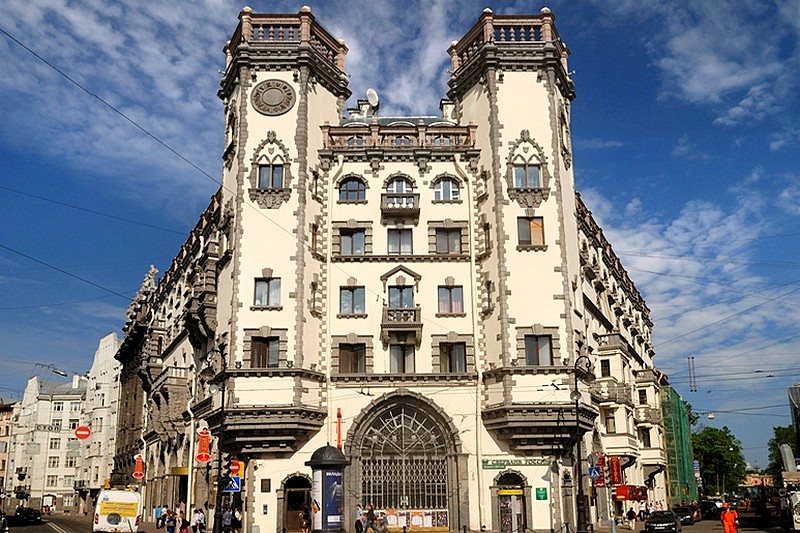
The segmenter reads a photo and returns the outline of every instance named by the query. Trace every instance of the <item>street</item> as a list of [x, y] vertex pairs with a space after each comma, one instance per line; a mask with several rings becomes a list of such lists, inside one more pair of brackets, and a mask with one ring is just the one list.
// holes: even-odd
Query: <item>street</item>
[[[44, 517], [41, 524], [18, 524], [10, 520], [11, 532], [30, 533], [88, 533], [91, 529], [91, 516], [85, 516], [66, 514], [58, 514]], [[683, 533], [722, 533], [723, 529], [718, 520], [704, 520], [692, 526], [683, 526]], [[777, 533], [781, 532], [780, 528], [775, 524], [766, 528], [740, 527], [739, 533], [754, 533], [758, 532]], [[157, 531], [152, 523], [146, 523], [138, 530], [143, 533], [153, 533]], [[617, 533], [631, 533], [627, 526], [617, 527]], [[609, 533], [608, 528], [595, 528], [595, 533]], [[637, 522], [637, 533], [644, 533], [641, 522]]]

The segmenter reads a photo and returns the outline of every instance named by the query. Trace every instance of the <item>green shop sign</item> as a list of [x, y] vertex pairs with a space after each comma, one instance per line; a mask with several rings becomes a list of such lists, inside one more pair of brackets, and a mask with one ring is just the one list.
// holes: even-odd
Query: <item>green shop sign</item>
[[550, 459], [544, 458], [530, 458], [526, 459], [482, 459], [482, 469], [502, 469], [515, 466], [549, 466], [551, 462]]
[[535, 499], [538, 500], [547, 500], [547, 488], [543, 487], [539, 487], [535, 489]]

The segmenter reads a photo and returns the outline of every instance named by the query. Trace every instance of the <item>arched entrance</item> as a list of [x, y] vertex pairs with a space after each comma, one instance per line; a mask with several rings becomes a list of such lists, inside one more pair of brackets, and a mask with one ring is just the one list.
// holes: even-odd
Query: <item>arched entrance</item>
[[284, 527], [286, 531], [301, 531], [301, 522], [300, 513], [309, 512], [311, 504], [311, 480], [306, 476], [297, 474], [286, 479], [283, 484], [283, 503], [282, 507], [283, 515]]
[[529, 492], [526, 488], [524, 478], [517, 472], [509, 471], [497, 476], [493, 490], [495, 494], [500, 533], [515, 533], [527, 530], [528, 500]]
[[384, 514], [388, 527], [440, 530], [454, 530], [467, 523], [468, 503], [466, 488], [459, 485], [458, 471], [466, 471], [463, 457], [459, 457], [460, 441], [457, 432], [440, 410], [423, 397], [412, 393], [395, 393], [373, 403], [354, 421], [354, 437], [348, 440], [352, 474], [347, 482], [351, 508], [360, 503], [366, 507], [369, 503]]

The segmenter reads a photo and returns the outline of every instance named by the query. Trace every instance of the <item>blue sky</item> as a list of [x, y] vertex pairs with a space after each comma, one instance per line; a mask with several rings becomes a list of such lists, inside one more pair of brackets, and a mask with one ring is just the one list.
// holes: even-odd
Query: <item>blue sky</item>
[[[487, 6], [497, 13], [537, 13], [545, 4], [554, 11], [558, 30], [572, 52], [569, 62], [576, 88], [572, 127], [577, 187], [651, 308], [657, 364], [696, 411], [716, 413], [706, 425], [729, 426], [744, 445], [746, 460], [765, 466], [771, 427], [790, 423], [786, 386], [800, 381], [800, 128], [800, 45], [800, 3], [793, 1], [621, 1], [467, 2], [308, 2], [319, 22], [351, 48], [346, 61], [354, 103], [371, 86], [380, 92], [382, 114], [435, 114], [446, 89], [449, 43], [464, 34]], [[5, 1], [0, 12], [0, 57], [5, 70], [0, 82], [0, 289], [0, 397], [18, 396], [29, 376], [48, 372], [34, 363], [52, 364], [69, 372], [87, 372], [100, 336], [122, 328], [126, 308], [151, 263], [164, 272], [217, 187], [221, 166], [223, 114], [216, 92], [224, 59], [221, 48], [235, 28], [241, 4], [223, 1], [110, 3], [97, 0]], [[250, 2], [255, 12], [299, 12], [301, 2]], [[697, 392], [690, 391], [687, 368], [687, 356], [695, 357]]]

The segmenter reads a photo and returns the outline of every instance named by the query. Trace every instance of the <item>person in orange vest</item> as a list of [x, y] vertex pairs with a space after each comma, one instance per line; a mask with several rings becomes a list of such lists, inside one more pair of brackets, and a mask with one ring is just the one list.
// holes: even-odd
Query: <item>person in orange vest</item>
[[720, 519], [724, 529], [724, 533], [736, 533], [739, 518], [738, 513], [735, 508], [729, 506], [728, 502], [723, 502], [723, 510], [720, 515]]

